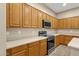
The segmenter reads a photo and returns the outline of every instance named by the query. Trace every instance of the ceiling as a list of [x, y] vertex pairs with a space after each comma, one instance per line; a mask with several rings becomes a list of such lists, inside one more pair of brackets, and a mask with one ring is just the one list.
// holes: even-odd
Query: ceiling
[[79, 3], [66, 3], [66, 5], [62, 5], [65, 3], [43, 3], [45, 6], [49, 8], [56, 13], [58, 13], [69, 10], [75, 8], [79, 7]]

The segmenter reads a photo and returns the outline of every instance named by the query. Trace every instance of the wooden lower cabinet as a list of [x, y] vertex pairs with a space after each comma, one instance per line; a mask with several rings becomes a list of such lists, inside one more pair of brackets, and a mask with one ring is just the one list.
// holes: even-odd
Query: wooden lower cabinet
[[45, 39], [31, 43], [18, 46], [13, 48], [7, 49], [6, 54], [8, 56], [43, 56], [47, 54], [47, 39]]
[[59, 46], [59, 45], [64, 43], [64, 37], [65, 36], [59, 35], [55, 37], [55, 47]]
[[34, 42], [29, 44], [29, 56], [39, 56], [39, 51], [40, 47], [39, 49], [39, 43], [40, 45], [39, 40], [38, 42]]
[[24, 50], [17, 53], [11, 55], [13, 56], [26, 56], [26, 52], [25, 54], [26, 50]]
[[59, 35], [55, 37], [55, 47], [56, 47], [62, 44], [63, 45], [68, 45], [68, 43], [72, 40], [72, 36], [64, 35]]
[[10, 49], [7, 49], [7, 56], [28, 56], [28, 45], [25, 44], [25, 45], [18, 46]]
[[64, 36], [64, 44], [67, 45], [68, 45], [68, 43], [72, 40], [72, 36]]
[[46, 40], [41, 40], [40, 43], [40, 52], [39, 50], [40, 56], [48, 55], [47, 54], [47, 40], [45, 39]]

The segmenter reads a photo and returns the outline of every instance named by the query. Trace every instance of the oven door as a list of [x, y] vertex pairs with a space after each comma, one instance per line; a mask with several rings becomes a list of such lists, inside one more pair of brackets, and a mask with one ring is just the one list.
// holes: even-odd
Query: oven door
[[49, 38], [48, 36], [48, 56], [54, 49], [54, 36], [50, 36]]
[[53, 41], [48, 41], [48, 50], [49, 50], [54, 47], [54, 45]]

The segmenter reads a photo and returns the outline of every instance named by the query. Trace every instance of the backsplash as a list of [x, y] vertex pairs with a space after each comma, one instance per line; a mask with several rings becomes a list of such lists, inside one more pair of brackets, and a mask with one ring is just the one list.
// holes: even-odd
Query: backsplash
[[57, 32], [55, 30], [49, 29], [39, 29], [27, 28], [28, 29], [22, 28], [23, 29], [19, 28], [21, 29], [17, 28], [9, 28], [11, 29], [7, 29], [7, 33], [6, 36], [8, 41], [13, 40], [25, 38], [36, 36], [38, 36], [38, 31], [47, 31], [47, 35], [53, 35]]
[[7, 34], [6, 35], [7, 41], [15, 40], [20, 39], [31, 37], [38, 36], [38, 31], [47, 31], [47, 35], [61, 34], [62, 34], [66, 35], [64, 34], [70, 35], [74, 35], [79, 36], [79, 29], [61, 29], [57, 30], [51, 29], [45, 29], [41, 28], [43, 29], [39, 29], [33, 28], [35, 29], [31, 28], [21, 28], [23, 29], [19, 28], [9, 28], [11, 29], [7, 29]]
[[62, 34], [73, 35], [79, 36], [79, 29], [61, 29], [57, 30], [58, 35], [59, 34]]

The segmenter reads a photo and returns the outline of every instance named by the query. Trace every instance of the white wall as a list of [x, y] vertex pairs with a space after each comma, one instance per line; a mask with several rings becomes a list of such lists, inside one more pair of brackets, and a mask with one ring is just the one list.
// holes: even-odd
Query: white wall
[[26, 3], [28, 4], [40, 10], [41, 10], [46, 13], [52, 16], [56, 17], [56, 16], [55, 12], [52, 11], [45, 6], [39, 3]]
[[0, 3], [0, 57], [2, 55], [6, 55], [6, 49], [5, 51], [6, 45], [6, 34], [5, 36], [6, 32], [6, 25], [5, 27], [6, 20], [6, 16], [5, 12], [6, 14], [6, 9], [4, 8], [6, 8], [5, 4]]
[[57, 18], [61, 19], [62, 18], [72, 17], [75, 16], [79, 16], [79, 8], [74, 8], [76, 9], [72, 9], [61, 13], [57, 14]]

